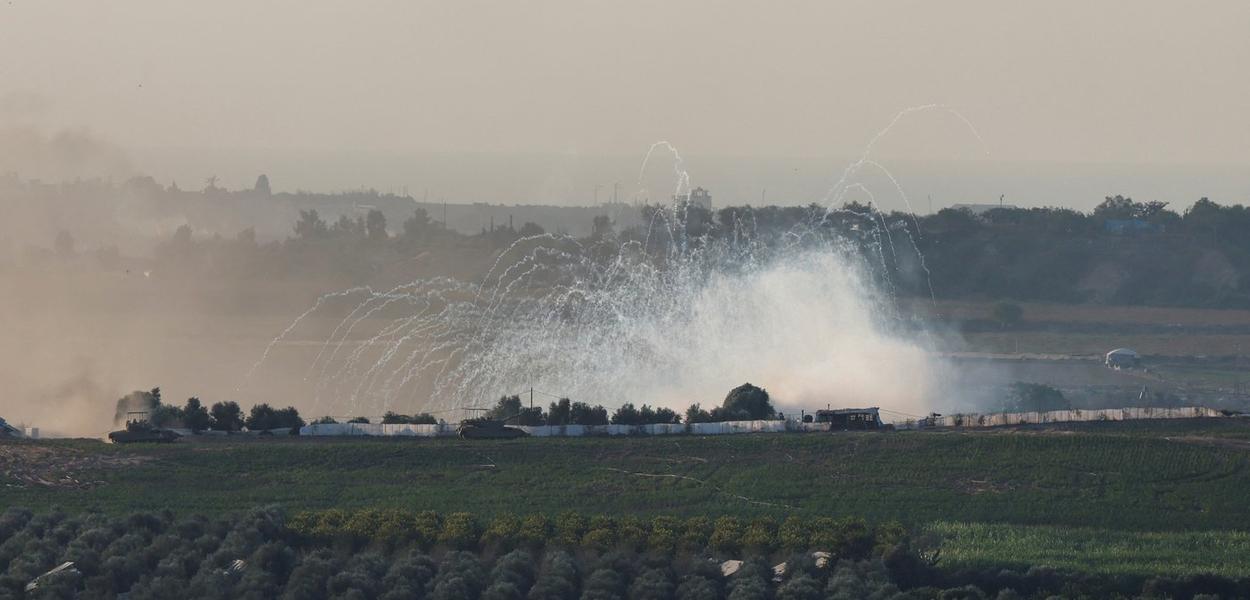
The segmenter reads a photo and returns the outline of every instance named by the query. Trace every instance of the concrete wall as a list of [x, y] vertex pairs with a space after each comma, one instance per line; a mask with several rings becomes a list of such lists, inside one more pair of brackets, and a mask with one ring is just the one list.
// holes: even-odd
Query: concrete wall
[[1219, 410], [1203, 407], [1154, 408], [1132, 408], [1083, 410], [1079, 409], [1033, 412], [1009, 413], [976, 413], [945, 415], [936, 419], [935, 426], [973, 428], [1028, 424], [1040, 424], [1074, 422], [1136, 420], [1145, 419], [1213, 418], [1225, 416]]
[[[794, 419], [783, 420], [739, 421], [685, 424], [658, 424], [638, 426], [620, 425], [587, 426], [581, 425], [549, 426], [524, 426], [516, 427], [535, 437], [565, 437], [655, 435], [722, 435], [744, 433], [825, 432], [830, 430], [830, 423], [803, 423]], [[1084, 410], [1079, 409], [1020, 413], [977, 413], [945, 415], [936, 419], [932, 426], [975, 428], [1031, 424], [1149, 419], [1209, 418], [1224, 416], [1219, 410], [1202, 407], [1182, 407], [1178, 408], [1135, 408]], [[446, 423], [433, 425], [375, 424], [336, 423], [304, 426], [300, 431], [303, 436], [374, 436], [453, 437], [457, 435], [457, 425]], [[899, 429], [920, 428], [916, 422], [898, 425]]]

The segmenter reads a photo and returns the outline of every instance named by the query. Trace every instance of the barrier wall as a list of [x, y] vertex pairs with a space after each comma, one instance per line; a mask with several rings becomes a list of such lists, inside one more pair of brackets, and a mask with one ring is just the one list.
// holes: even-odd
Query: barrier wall
[[1041, 424], [1075, 422], [1138, 420], [1147, 419], [1215, 418], [1225, 416], [1220, 410], [1203, 407], [1155, 408], [1147, 407], [1132, 407], [1117, 409], [1099, 409], [1085, 410], [1079, 409], [1033, 412], [1009, 413], [977, 413], [946, 415], [932, 419], [932, 426], [970, 428], [1030, 424]]
[[[1154, 419], [1210, 418], [1225, 416], [1220, 410], [1203, 407], [1180, 407], [1176, 408], [1130, 408], [1085, 410], [1079, 409], [1014, 413], [978, 413], [946, 415], [918, 423], [913, 421], [896, 426], [901, 429], [929, 427], [956, 427], [973, 428], [1052, 423]], [[781, 420], [733, 421], [712, 423], [631, 425], [606, 425], [522, 426], [516, 427], [535, 437], [565, 437], [692, 434], [697, 435], [721, 435], [745, 433], [824, 432], [831, 430], [830, 423], [804, 423], [794, 419]], [[448, 423], [432, 425], [337, 423], [307, 425], [299, 433], [306, 436], [374, 436], [457, 437], [457, 425]]]
[[397, 436], [420, 437], [444, 437], [457, 435], [456, 426], [447, 423], [422, 425], [402, 424], [333, 423], [335, 424], [314, 424], [300, 428], [300, 435], [313, 436]]

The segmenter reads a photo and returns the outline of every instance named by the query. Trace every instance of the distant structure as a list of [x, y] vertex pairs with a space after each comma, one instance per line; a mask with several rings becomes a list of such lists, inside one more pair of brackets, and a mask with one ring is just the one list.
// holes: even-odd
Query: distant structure
[[996, 204], [953, 204], [950, 209], [957, 210], [962, 210], [967, 211], [975, 215], [980, 216], [991, 210], [998, 209], [1019, 209], [1016, 205]]
[[708, 190], [701, 187], [696, 187], [687, 194], [673, 195], [673, 199], [675, 207], [680, 207], [684, 205], [696, 206], [705, 210], [711, 211], [712, 207], [712, 198]]
[[1105, 356], [1105, 366], [1116, 369], [1127, 368], [1134, 368], [1140, 366], [1140, 357], [1139, 353], [1131, 349], [1125, 348], [1118, 348], [1108, 352]]
[[879, 408], [875, 407], [855, 408], [824, 410], [816, 410], [815, 423], [830, 423], [830, 430], [868, 430], [881, 428], [883, 424], [879, 416]]

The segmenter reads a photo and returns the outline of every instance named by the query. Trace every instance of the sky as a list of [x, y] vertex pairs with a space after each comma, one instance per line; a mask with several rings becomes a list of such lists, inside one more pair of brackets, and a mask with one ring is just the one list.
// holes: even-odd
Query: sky
[[[651, 144], [665, 139], [680, 150], [696, 184], [704, 184], [725, 201], [813, 202], [903, 109], [932, 103], [951, 108], [911, 113], [871, 146], [872, 158], [898, 167], [912, 203], [937, 193], [940, 202], [996, 200], [1001, 193], [1023, 204], [1091, 204], [1103, 189], [1188, 202], [1203, 194], [1232, 202], [1250, 202], [1250, 4], [1239, 0], [1098, 2], [658, 1], [384, 2], [219, 0], [212, 2], [10, 0], [0, 7], [0, 136], [0, 170], [39, 170], [30, 157], [49, 155], [73, 168], [44, 170], [48, 177], [97, 170], [140, 172], [195, 188], [211, 174], [232, 188], [250, 186], [258, 173], [268, 172], [276, 189], [343, 189], [367, 186], [466, 201], [588, 203], [615, 183], [656, 196], [671, 182], [671, 157], [640, 179], [636, 170]], [[67, 134], [82, 140], [68, 158], [28, 149]], [[878, 187], [891, 203], [903, 200], [890, 184]]]

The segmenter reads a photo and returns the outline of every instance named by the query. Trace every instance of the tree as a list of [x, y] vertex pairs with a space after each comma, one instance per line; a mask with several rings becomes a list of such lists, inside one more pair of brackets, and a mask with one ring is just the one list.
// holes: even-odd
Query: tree
[[707, 411], [701, 408], [700, 404], [697, 403], [690, 405], [685, 413], [685, 422], [689, 424], [692, 423], [704, 423], [713, 421], [711, 414]]
[[526, 221], [518, 231], [518, 235], [522, 237], [531, 237], [545, 234], [544, 228], [532, 222]]
[[670, 409], [662, 407], [654, 408], [644, 404], [638, 411], [638, 416], [639, 424], [675, 424], [680, 423], [680, 416]]
[[271, 191], [269, 179], [266, 174], [260, 174], [257, 179], [254, 186], [254, 191], [265, 196], [271, 196]]
[[505, 395], [500, 398], [495, 407], [488, 411], [485, 416], [488, 418], [498, 420], [507, 420], [516, 418], [522, 411], [523, 406], [519, 395]]
[[183, 410], [179, 407], [170, 405], [166, 405], [158, 403], [147, 416], [147, 420], [151, 425], [159, 427], [173, 427], [181, 425], [185, 425]]
[[305, 211], [301, 209], [299, 218], [294, 229], [297, 238], [307, 240], [322, 238], [326, 237], [329, 231], [326, 222], [320, 217], [315, 209]]
[[1107, 219], [1122, 220], [1134, 218], [1134, 203], [1131, 198], [1120, 195], [1113, 196], [1108, 196], [1093, 210], [1093, 214], [1096, 218], [1103, 219]]
[[753, 420], [763, 420], [775, 418], [776, 412], [770, 401], [769, 393], [764, 389], [757, 387], [749, 383], [745, 383], [730, 391], [723, 402], [724, 415], [730, 419]]
[[331, 416], [323, 416], [313, 421], [312, 424], [316, 425], [325, 424], [337, 424], [337, 421]]
[[655, 423], [664, 424], [681, 424], [681, 416], [671, 409], [664, 407], [657, 407], [655, 411]]
[[290, 428], [293, 435], [300, 428], [304, 426], [305, 422], [300, 416], [297, 409], [291, 406], [275, 411], [275, 428]]
[[214, 403], [210, 409], [211, 429], [219, 431], [238, 431], [242, 429], [244, 423], [241, 414], [241, 410], [238, 404], [232, 401]]
[[415, 239], [419, 238], [429, 230], [431, 223], [428, 213], [425, 208], [417, 208], [412, 216], [405, 220], [403, 224], [404, 235], [406, 238]]
[[570, 408], [569, 422], [573, 424], [589, 426], [609, 425], [609, 418], [607, 410], [603, 406], [599, 405], [592, 407], [584, 402], [573, 402]]
[[1062, 410], [1070, 409], [1071, 405], [1060, 390], [1044, 384], [1018, 382], [1011, 385], [1003, 406], [1004, 412], [1024, 412]]
[[547, 422], [548, 425], [568, 425], [571, 421], [571, 401], [567, 398], [562, 398], [557, 402], [551, 403], [548, 413]]
[[383, 415], [382, 424], [437, 424], [437, 419], [432, 415], [428, 413], [422, 413], [410, 416], [396, 413], [389, 411]]
[[1006, 302], [998, 302], [993, 306], [992, 313], [992, 317], [1001, 327], [1006, 328], [1013, 327], [1021, 321], [1023, 316], [1023, 308], [1017, 304]]
[[352, 418], [347, 421], [347, 423], [352, 424], [370, 424], [370, 420], [366, 417], [361, 416], [357, 416]]
[[366, 235], [370, 240], [379, 241], [388, 239], [388, 234], [386, 228], [386, 220], [385, 216], [380, 210], [372, 209], [367, 213], [366, 220]]
[[625, 403], [614, 412], [611, 418], [611, 423], [619, 425], [641, 425], [641, 416], [639, 412], [632, 403]]
[[245, 424], [249, 430], [254, 431], [273, 429], [278, 427], [277, 422], [276, 412], [268, 403], [262, 403], [253, 406], [245, 422]]
[[191, 397], [186, 402], [183, 409], [183, 420], [186, 427], [197, 433], [209, 428], [211, 424], [211, 418], [207, 410], [197, 397]]

